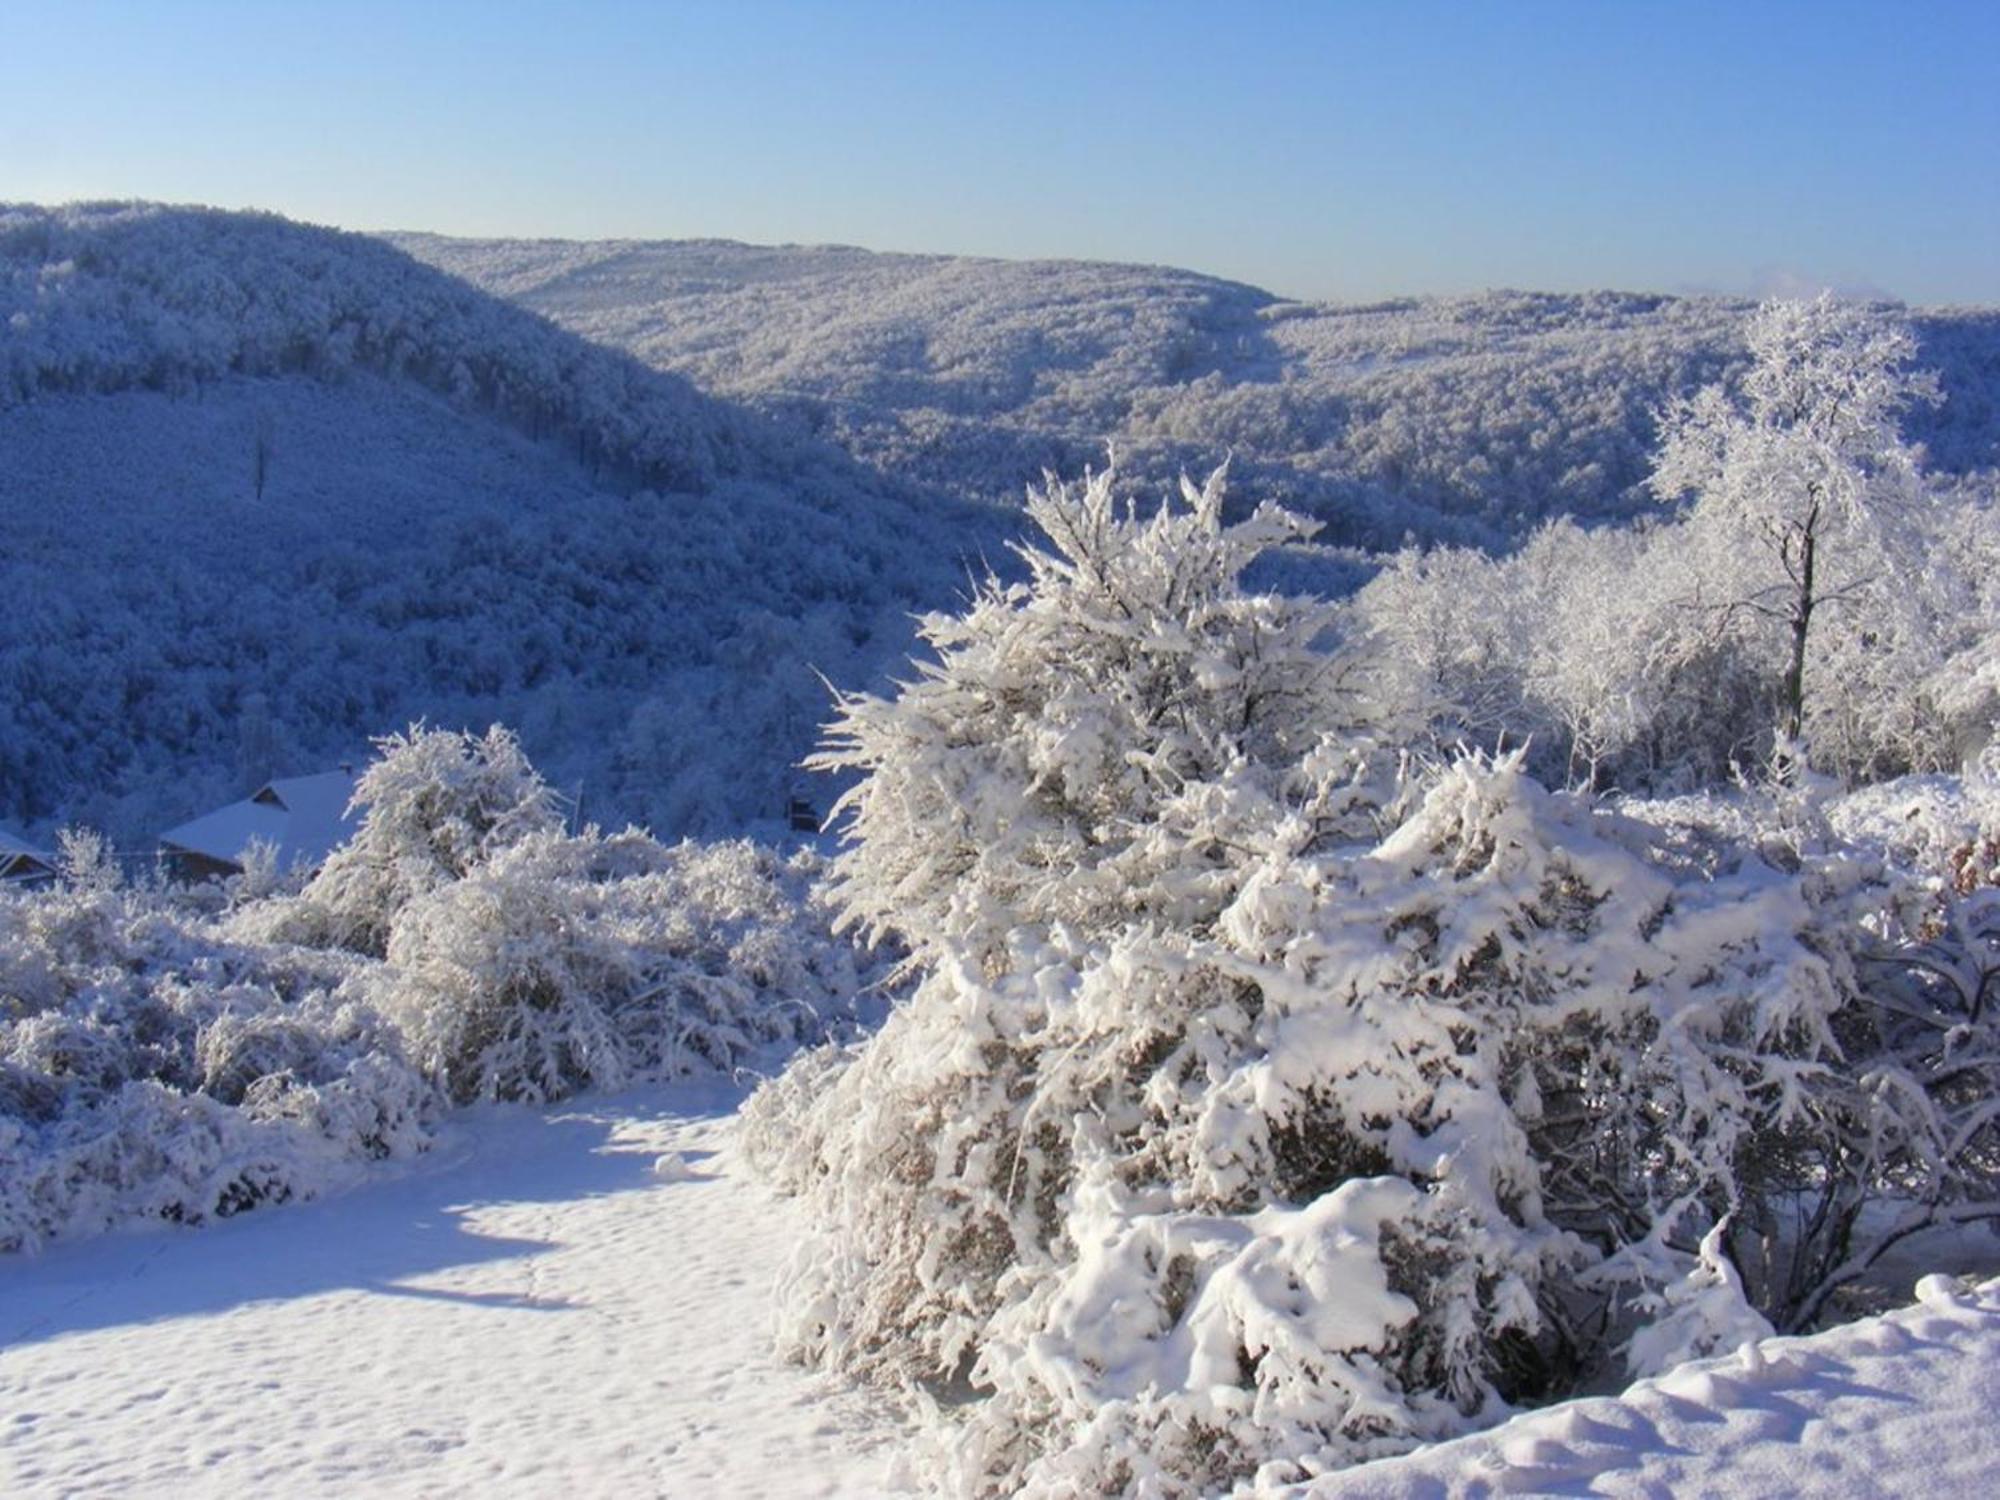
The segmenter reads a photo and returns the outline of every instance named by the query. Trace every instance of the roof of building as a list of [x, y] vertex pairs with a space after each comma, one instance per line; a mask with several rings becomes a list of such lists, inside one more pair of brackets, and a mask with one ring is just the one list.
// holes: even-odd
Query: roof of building
[[0, 878], [16, 877], [24, 875], [52, 873], [56, 867], [55, 856], [34, 847], [3, 829], [0, 829]]
[[240, 867], [250, 843], [260, 839], [276, 847], [279, 870], [314, 869], [358, 828], [359, 818], [348, 811], [357, 775], [345, 768], [315, 775], [272, 780], [248, 798], [169, 829], [159, 837], [161, 845], [170, 852], [191, 854]]

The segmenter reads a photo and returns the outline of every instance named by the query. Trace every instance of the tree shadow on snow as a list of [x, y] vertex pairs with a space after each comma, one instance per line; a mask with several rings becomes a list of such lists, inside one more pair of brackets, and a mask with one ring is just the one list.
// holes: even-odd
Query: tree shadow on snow
[[[463, 1289], [407, 1284], [443, 1271], [541, 1256], [563, 1245], [558, 1204], [664, 1187], [652, 1172], [661, 1146], [648, 1138], [649, 1128], [727, 1113], [741, 1091], [674, 1090], [609, 1100], [581, 1100], [545, 1113], [506, 1106], [466, 1110], [438, 1148], [406, 1172], [317, 1200], [257, 1210], [195, 1229], [160, 1226], [54, 1246], [37, 1256], [0, 1259], [0, 1351], [68, 1333], [219, 1313], [256, 1302], [293, 1300], [344, 1291], [448, 1301], [495, 1311], [560, 1311], [584, 1305], [534, 1291], [528, 1272], [519, 1287]], [[550, 1205], [523, 1228], [503, 1235], [480, 1229], [473, 1218], [486, 1210], [518, 1213], [521, 1205]]]

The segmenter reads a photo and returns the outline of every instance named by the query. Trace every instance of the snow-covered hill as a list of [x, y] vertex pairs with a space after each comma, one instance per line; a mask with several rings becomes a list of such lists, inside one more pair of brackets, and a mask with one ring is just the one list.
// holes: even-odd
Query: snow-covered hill
[[781, 815], [791, 765], [808, 747], [827, 698], [814, 669], [848, 685], [866, 681], [907, 647], [909, 610], [949, 602], [964, 582], [963, 559], [997, 549], [1002, 520], [860, 466], [838, 450], [546, 323], [374, 240], [260, 216], [108, 205], [60, 210], [0, 208], [0, 576], [11, 623], [0, 650], [0, 820], [30, 826], [84, 819], [135, 841], [280, 773], [317, 770], [408, 721], [518, 725], [537, 760], [596, 819], [645, 819], [664, 831], [736, 826]]
[[[262, 216], [126, 205], [0, 208], [0, 577], [14, 625], [0, 646], [0, 820], [41, 833], [63, 819], [100, 823], [135, 844], [276, 774], [319, 770], [408, 719], [517, 725], [536, 760], [596, 818], [640, 818], [664, 832], [734, 828], [775, 815], [827, 703], [815, 670], [846, 686], [871, 680], [905, 650], [908, 612], [958, 598], [970, 560], [1002, 560], [1023, 480], [1100, 461], [1108, 439], [1141, 489], [1232, 456], [1236, 495], [1287, 502], [1330, 522], [1322, 541], [1386, 546], [1410, 534], [1504, 545], [1556, 510], [1610, 518], [1636, 511], [1655, 404], [1737, 359], [1740, 306], [1696, 299], [1501, 296], [1349, 308], [1287, 304], [1257, 289], [1174, 270], [1085, 263], [1020, 263], [717, 243], [472, 242], [405, 235], [393, 245]], [[1924, 360], [1942, 367], [1949, 401], [1919, 427], [1944, 473], [1991, 466], [1999, 454], [2000, 314], [1920, 317]], [[1364, 576], [1352, 557], [1325, 549], [1282, 557], [1268, 582], [1338, 590]]]
[[[1115, 440], [1130, 475], [1166, 479], [1232, 454], [1241, 490], [1327, 519], [1330, 541], [1382, 547], [1416, 536], [1506, 546], [1550, 514], [1625, 519], [1650, 504], [1640, 493], [1659, 404], [1742, 364], [1746, 304], [1715, 298], [1507, 293], [1353, 306], [1304, 304], [1187, 271], [1103, 263], [1006, 261], [723, 242], [478, 241], [401, 234], [398, 246], [581, 332], [841, 442], [860, 456], [969, 496], [1013, 498], [1047, 466], [1073, 474]], [[1937, 470], [1948, 474], [2000, 464], [2000, 310], [1920, 313], [1921, 364], [1940, 369], [1948, 401], [1912, 424]]]

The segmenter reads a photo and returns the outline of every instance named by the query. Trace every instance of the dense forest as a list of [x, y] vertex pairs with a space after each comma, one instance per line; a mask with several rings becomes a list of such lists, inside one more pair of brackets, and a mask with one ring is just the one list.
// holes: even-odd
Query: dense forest
[[[1002, 554], [1006, 518], [908, 485], [459, 283], [371, 239], [255, 216], [115, 207], [0, 211], [0, 569], [14, 622], [0, 644], [0, 822], [38, 833], [70, 820], [108, 829], [129, 848], [270, 778], [364, 756], [371, 738], [420, 718], [457, 725], [516, 724], [550, 774], [595, 817], [640, 819], [666, 831], [726, 831], [779, 816], [826, 699], [821, 679], [866, 682], [907, 648], [909, 612], [949, 601], [976, 557]], [[718, 749], [722, 721], [743, 749]]]

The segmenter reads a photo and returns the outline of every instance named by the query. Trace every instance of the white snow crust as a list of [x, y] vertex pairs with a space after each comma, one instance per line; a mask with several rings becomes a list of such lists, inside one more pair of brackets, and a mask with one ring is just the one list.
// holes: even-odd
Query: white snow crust
[[1993, 1495], [2000, 1482], [2000, 1279], [1966, 1293], [1945, 1277], [1931, 1275], [1918, 1284], [1915, 1305], [1811, 1337], [1752, 1340], [1732, 1355], [1691, 1363], [1612, 1397], [1577, 1400], [1517, 1418], [1496, 1429], [1333, 1476], [1288, 1492], [1292, 1500], [1369, 1496], [1371, 1500], [1518, 1495], [1841, 1497], [1922, 1496], [1937, 1500]]

